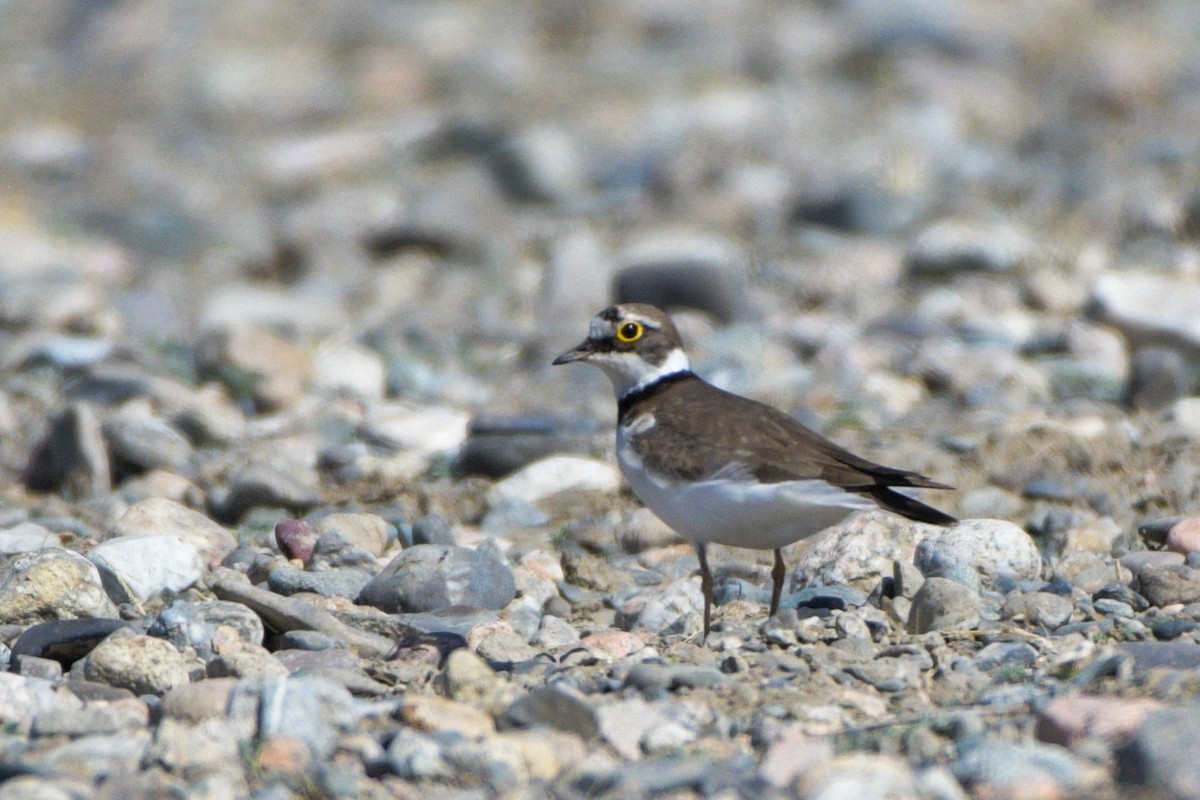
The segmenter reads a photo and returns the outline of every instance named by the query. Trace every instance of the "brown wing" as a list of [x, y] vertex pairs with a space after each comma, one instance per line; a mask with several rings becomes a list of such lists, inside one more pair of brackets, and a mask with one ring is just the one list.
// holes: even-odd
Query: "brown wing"
[[638, 446], [660, 454], [659, 458], [642, 456], [648, 468], [694, 481], [719, 473], [730, 474], [728, 465], [734, 462], [745, 476], [765, 483], [817, 479], [872, 498], [883, 507], [914, 519], [942, 524], [953, 522], [953, 517], [891, 490], [887, 487], [952, 488], [916, 473], [879, 465], [853, 454], [774, 408], [711, 386], [697, 377], [668, 386], [656, 398], [655, 425], [637, 436]]

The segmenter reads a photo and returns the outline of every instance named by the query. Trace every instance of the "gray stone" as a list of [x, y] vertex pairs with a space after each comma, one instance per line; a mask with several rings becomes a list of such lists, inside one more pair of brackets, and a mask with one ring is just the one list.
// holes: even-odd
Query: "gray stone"
[[1049, 630], [1053, 630], [1069, 622], [1073, 609], [1071, 601], [1065, 597], [1047, 592], [1031, 592], [1023, 594], [1017, 594], [1007, 599], [1001, 610], [1001, 616], [1006, 619], [1023, 618], [1027, 624]]
[[110, 454], [117, 463], [138, 472], [159, 468], [177, 471], [184, 470], [192, 453], [192, 447], [186, 437], [166, 421], [154, 416], [148, 404], [142, 401], [134, 401], [125, 405], [103, 422], [102, 430]]
[[1196, 719], [1200, 712], [1200, 705], [1191, 704], [1161, 710], [1147, 716], [1126, 746], [1117, 750], [1117, 781], [1123, 785], [1143, 787], [1158, 796], [1181, 800], [1200, 796], [1200, 737], [1196, 737]]
[[17, 554], [0, 561], [0, 619], [10, 623], [30, 623], [63, 619], [95, 617], [115, 618], [118, 612], [104, 591], [99, 573], [92, 563], [77, 553], [56, 549], [46, 549], [27, 554]]
[[934, 224], [919, 235], [905, 258], [906, 267], [911, 274], [927, 276], [946, 276], [960, 272], [1006, 272], [1016, 269], [1031, 260], [1035, 254], [1034, 245], [1024, 233], [1009, 225], [980, 226], [952, 220], [943, 220]]
[[5, 530], [0, 531], [0, 557], [13, 554], [31, 552], [51, 547], [62, 548], [62, 538], [60, 534], [55, 533], [36, 523], [25, 521]]
[[33, 721], [42, 714], [59, 711], [76, 712], [84, 707], [83, 702], [72, 693], [57, 690], [58, 683], [47, 679], [17, 675], [7, 672], [0, 672], [0, 721], [16, 733], [26, 734], [30, 731]]
[[902, 658], [882, 658], [845, 666], [845, 672], [883, 692], [898, 692], [908, 690], [919, 689], [922, 685], [920, 668], [914, 661]]
[[1068, 787], [1084, 778], [1082, 764], [1066, 749], [1057, 745], [1037, 742], [1015, 743], [987, 742], [967, 751], [951, 767], [953, 774], [968, 787], [978, 785], [1014, 785], [1046, 782], [1059, 787]]
[[102, 495], [111, 489], [111, 478], [108, 454], [96, 414], [89, 405], [77, 402], [50, 420], [50, 430], [31, 452], [22, 478], [25, 485], [33, 491], [56, 492], [87, 497]]
[[123, 620], [102, 618], [60, 620], [34, 624], [25, 629], [12, 645], [13, 657], [25, 655], [44, 658], [52, 658], [67, 667], [90, 652], [98, 643], [116, 630], [128, 626]]
[[453, 777], [453, 771], [441, 754], [441, 748], [437, 741], [432, 737], [408, 728], [400, 728], [389, 744], [387, 751], [387, 762], [392, 772], [399, 777], [408, 780], [423, 780], [446, 779]]
[[1182, 354], [1176, 350], [1152, 347], [1140, 348], [1133, 354], [1127, 393], [1128, 402], [1134, 409], [1156, 411], [1167, 407], [1188, 393], [1188, 365]]
[[943, 578], [928, 578], [913, 599], [907, 626], [911, 633], [919, 634], [940, 630], [957, 630], [970, 629], [979, 624], [982, 605], [978, 594], [959, 583]]
[[333, 597], [356, 598], [373, 577], [371, 573], [364, 570], [349, 567], [310, 572], [298, 569], [288, 564], [279, 564], [268, 573], [268, 586], [274, 592], [285, 595], [307, 592]]
[[127, 730], [117, 736], [102, 734], [81, 737], [40, 752], [28, 763], [35, 771], [70, 775], [98, 780], [136, 772], [150, 744], [151, 734], [146, 729]]
[[269, 591], [252, 586], [244, 576], [226, 568], [216, 568], [209, 586], [218, 598], [242, 604], [250, 608], [276, 631], [303, 630], [315, 630], [340, 639], [366, 655], [381, 656], [393, 650], [394, 642], [389, 638], [353, 628], [343, 623], [329, 612], [294, 598], [282, 597]]
[[1139, 571], [1138, 576], [1139, 591], [1152, 605], [1161, 607], [1177, 603], [1189, 604], [1200, 601], [1200, 570], [1182, 564], [1177, 566], [1148, 566]]
[[577, 696], [552, 686], [544, 686], [535, 689], [514, 701], [497, 719], [498, 726], [502, 729], [506, 727], [520, 727], [545, 726], [577, 735], [586, 740], [597, 737], [599, 730], [595, 712], [589, 704]]
[[442, 516], [435, 514], [431, 514], [422, 517], [413, 524], [412, 533], [413, 544], [426, 544], [455, 545], [455, 540], [453, 531], [448, 521]]
[[204, 574], [205, 564], [200, 552], [192, 543], [178, 536], [167, 535], [124, 536], [108, 540], [97, 545], [90, 550], [87, 557], [96, 565], [109, 597], [119, 604], [131, 601], [146, 602], [167, 592], [177, 593], [195, 584]]
[[971, 567], [978, 572], [986, 584], [991, 585], [1000, 575], [1018, 579], [1033, 579], [1040, 576], [1042, 564], [1041, 557], [1033, 540], [1025, 531], [1012, 523], [1000, 520], [970, 519], [964, 520], [925, 539], [916, 548], [914, 563], [927, 575], [933, 570], [935, 561], [942, 559]]
[[871, 592], [883, 576], [891, 576], [893, 560], [912, 562], [917, 543], [941, 529], [937, 527], [914, 522], [882, 511], [868, 511], [854, 516], [832, 529], [810, 550], [796, 567], [793, 580], [796, 584], [807, 586], [847, 585], [865, 592]]
[[275, 459], [270, 461], [262, 460], [255, 461], [237, 470], [228, 477], [229, 494], [225, 501], [223, 510], [229, 518], [238, 519], [254, 507], [280, 507], [294, 513], [304, 512], [318, 505], [321, 499], [316, 475], [310, 467], [292, 463], [284, 459]]
[[680, 232], [651, 235], [634, 244], [623, 253], [613, 283], [613, 298], [616, 303], [643, 302], [670, 309], [684, 307], [709, 313], [723, 323], [743, 319], [750, 312], [746, 293], [746, 268], [743, 256], [733, 243], [698, 232]]
[[985, 646], [975, 654], [974, 659], [976, 666], [982, 670], [989, 670], [1005, 666], [1014, 666], [1023, 667], [1031, 665], [1037, 658], [1038, 652], [1035, 648], [1025, 642], [994, 642]]
[[358, 602], [374, 606], [390, 612], [423, 612], [459, 605], [490, 609], [501, 609], [514, 599], [516, 588], [511, 569], [482, 549], [442, 545], [417, 545], [402, 552], [365, 586], [358, 597]]

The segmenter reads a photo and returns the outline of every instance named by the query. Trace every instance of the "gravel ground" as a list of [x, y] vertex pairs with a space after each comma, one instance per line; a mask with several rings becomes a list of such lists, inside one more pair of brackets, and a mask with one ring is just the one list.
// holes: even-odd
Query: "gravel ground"
[[[741, 798], [900, 799], [1196, 798], [1200, 789], [1200, 4], [1185, 0], [1146, 3], [883, 1], [398, 2], [66, 0], [0, 5], [0, 668], [0, 800], [100, 798]], [[849, 449], [956, 485], [926, 498], [965, 520], [946, 530], [868, 512], [786, 552], [794, 571], [780, 614], [767, 620], [770, 553], [718, 548], [715, 632], [702, 643], [696, 557], [623, 489], [612, 454], [614, 403], [602, 375], [548, 367], [605, 304], [630, 297], [674, 307], [698, 372], [720, 385], [783, 407]]]

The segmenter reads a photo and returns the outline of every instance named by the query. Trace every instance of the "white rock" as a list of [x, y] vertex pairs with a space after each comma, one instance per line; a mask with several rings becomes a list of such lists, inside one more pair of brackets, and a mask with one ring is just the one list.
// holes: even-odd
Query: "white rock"
[[517, 472], [494, 485], [488, 493], [488, 503], [495, 504], [512, 499], [535, 503], [565, 491], [588, 491], [607, 494], [616, 492], [621, 484], [617, 469], [610, 464], [595, 459], [573, 456], [551, 456], [528, 465]]
[[531, 644], [552, 651], [564, 646], [578, 642], [580, 638], [579, 634], [571, 624], [558, 617], [550, 615], [546, 615], [542, 617], [540, 626], [533, 638]]
[[379, 354], [352, 341], [332, 340], [322, 344], [313, 356], [313, 387], [324, 392], [348, 392], [367, 400], [378, 400], [384, 397], [386, 386], [386, 367]]
[[0, 672], [0, 725], [16, 728], [16, 732], [28, 734], [35, 716], [44, 711], [77, 711], [83, 708], [83, 702], [70, 692], [59, 691], [54, 683], [49, 680]]
[[849, 585], [870, 593], [883, 575], [892, 575], [892, 560], [911, 562], [918, 543], [943, 529], [938, 527], [915, 522], [881, 511], [868, 511], [854, 516], [835, 527], [804, 556], [795, 570], [795, 583], [802, 586]]
[[1200, 349], [1200, 316], [1195, 312], [1200, 306], [1200, 282], [1180, 280], [1142, 272], [1107, 273], [1098, 277], [1093, 286], [1090, 304], [1097, 318], [1116, 327], [1135, 345], [1172, 344]]
[[970, 519], [964, 520], [925, 539], [917, 546], [914, 563], [927, 574], [935, 556], [973, 568], [987, 580], [1003, 575], [1018, 579], [1035, 579], [1041, 574], [1042, 562], [1040, 554], [1030, 535], [1018, 526], [1008, 521], [991, 519]]
[[62, 542], [60, 536], [40, 525], [30, 522], [22, 522], [11, 528], [0, 532], [0, 555], [8, 555], [17, 553], [30, 552], [48, 548], [62, 548]]
[[[174, 535], [120, 536], [96, 545], [87, 555], [97, 567], [107, 580], [110, 595], [117, 602], [126, 602], [132, 599], [144, 602], [160, 595], [165, 591], [179, 592], [195, 584], [204, 574], [204, 560], [198, 548], [189, 541]], [[127, 592], [132, 597], [120, 596]]]
[[416, 407], [400, 403], [379, 404], [372, 408], [363, 422], [365, 434], [394, 448], [422, 458], [459, 448], [466, 440], [470, 414], [456, 409], [444, 407]]
[[172, 535], [191, 543], [208, 563], [217, 563], [235, 547], [237, 542], [233, 535], [219, 524], [200, 513], [173, 501], [162, 498], [151, 498], [137, 503], [126, 511], [109, 532], [113, 536]]

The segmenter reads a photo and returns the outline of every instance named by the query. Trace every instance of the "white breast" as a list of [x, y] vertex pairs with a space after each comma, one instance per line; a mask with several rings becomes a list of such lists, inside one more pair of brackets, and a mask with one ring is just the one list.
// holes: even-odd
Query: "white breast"
[[808, 480], [763, 484], [737, 475], [738, 469], [722, 470], [723, 476], [694, 483], [676, 482], [647, 470], [633, 443], [635, 436], [654, 426], [653, 416], [645, 414], [617, 430], [617, 454], [621, 469], [632, 490], [642, 503], [682, 536], [690, 541], [762, 549], [778, 548], [815, 534], [841, 521], [854, 512], [875, 507], [875, 502], [820, 480]]

